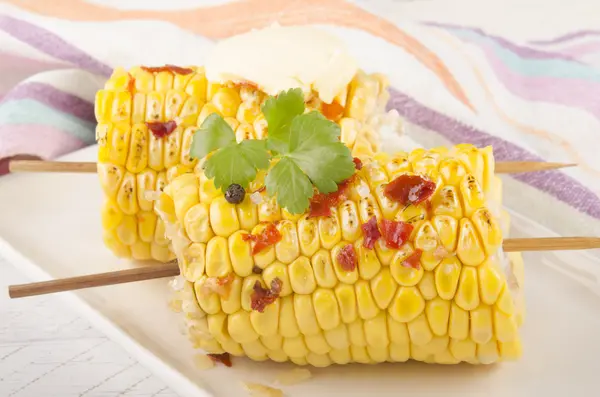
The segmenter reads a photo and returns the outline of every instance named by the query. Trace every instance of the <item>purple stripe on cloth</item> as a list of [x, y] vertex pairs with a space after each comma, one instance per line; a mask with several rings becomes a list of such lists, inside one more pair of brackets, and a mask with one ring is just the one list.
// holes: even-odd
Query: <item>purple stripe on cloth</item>
[[5, 15], [0, 15], [0, 28], [10, 35], [23, 42], [26, 43], [39, 50], [54, 57], [67, 61], [83, 69], [106, 76], [110, 75], [112, 71], [110, 67], [100, 62], [55, 34], [45, 29], [25, 21], [16, 19]]
[[579, 63], [579, 60], [569, 55], [558, 52], [552, 52], [534, 49], [515, 44], [501, 37], [492, 35], [485, 32], [482, 29], [451, 24], [434, 22], [424, 22], [425, 25], [437, 27], [446, 29], [461, 30], [473, 32], [494, 41], [502, 47], [524, 58], [537, 59], [561, 59], [573, 61]]
[[4, 125], [0, 126], [0, 159], [23, 154], [35, 155], [45, 159], [51, 159], [85, 147], [85, 143], [76, 137], [64, 131], [47, 125], [29, 124], [23, 124], [19, 125]]
[[34, 82], [19, 85], [9, 92], [4, 98], [5, 102], [13, 100], [24, 99], [33, 99], [43, 103], [48, 106], [67, 114], [70, 114], [88, 122], [95, 123], [94, 104], [74, 95], [57, 89], [47, 84]]
[[53, 61], [33, 59], [16, 54], [4, 52], [0, 50], [0, 70], [12, 70], [17, 69], [26, 71], [31, 74], [38, 73], [47, 70], [54, 70], [68, 68], [72, 67], [69, 64], [58, 61]]
[[[392, 89], [388, 109], [395, 109], [409, 122], [439, 133], [454, 144], [469, 143], [479, 147], [491, 145], [494, 150], [494, 155], [497, 161], [544, 161], [543, 159], [528, 151], [514, 144], [462, 123], [425, 106], [401, 92]], [[543, 171], [543, 172], [516, 174], [513, 177], [546, 193], [588, 215], [600, 220], [600, 198], [581, 183], [559, 171]]]
[[589, 41], [591, 42], [576, 43], [566, 48], [561, 49], [560, 51], [565, 54], [578, 57], [584, 56], [591, 53], [600, 52], [600, 41]]
[[586, 29], [588, 30], [581, 30], [573, 32], [551, 39], [530, 41], [531, 44], [540, 45], [544, 45], [555, 44], [568, 41], [573, 39], [580, 38], [588, 36], [600, 36], [600, 30]]

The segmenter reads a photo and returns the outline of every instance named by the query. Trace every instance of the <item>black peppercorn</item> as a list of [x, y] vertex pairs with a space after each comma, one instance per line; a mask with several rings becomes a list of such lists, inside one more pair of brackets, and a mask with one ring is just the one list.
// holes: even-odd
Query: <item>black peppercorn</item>
[[231, 184], [227, 189], [225, 194], [225, 198], [228, 202], [232, 204], [236, 204], [240, 203], [244, 200], [245, 196], [245, 191], [243, 187], [241, 185], [237, 184]]

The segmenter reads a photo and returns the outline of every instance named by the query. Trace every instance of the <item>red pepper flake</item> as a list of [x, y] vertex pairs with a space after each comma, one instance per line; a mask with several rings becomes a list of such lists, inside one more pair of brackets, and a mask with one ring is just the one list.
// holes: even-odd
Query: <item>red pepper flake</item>
[[381, 233], [385, 241], [388, 248], [399, 249], [408, 240], [413, 229], [413, 225], [406, 223], [383, 219], [380, 224]]
[[148, 127], [154, 136], [158, 139], [165, 137], [171, 134], [177, 127], [177, 123], [173, 120], [166, 122], [146, 122], [147, 127]]
[[194, 72], [194, 70], [189, 68], [185, 68], [173, 65], [164, 65], [166, 66], [154, 67], [150, 67], [142, 66], [141, 69], [151, 73], [156, 73], [166, 71], [176, 74], [182, 75], [186, 75]]
[[362, 230], [364, 234], [363, 246], [369, 249], [373, 249], [377, 240], [382, 236], [378, 228], [376, 216], [373, 216], [365, 223], [361, 225]]
[[329, 216], [332, 214], [331, 207], [336, 206], [342, 201], [347, 199], [347, 195], [346, 194], [350, 184], [354, 182], [355, 176], [355, 174], [338, 185], [338, 190], [334, 192], [327, 194], [318, 193], [313, 196], [310, 201], [310, 208], [308, 218], [323, 216]]
[[232, 365], [231, 358], [229, 353], [224, 353], [220, 354], [208, 354], [208, 357], [212, 359], [214, 362], [218, 362], [223, 364], [228, 367], [232, 367]]
[[129, 72], [128, 74], [129, 78], [128, 82], [127, 89], [133, 97], [135, 90], [135, 79]]
[[282, 235], [276, 227], [274, 223], [268, 223], [266, 227], [259, 235], [247, 234], [243, 235], [242, 238], [245, 241], [252, 241], [255, 243], [252, 251], [252, 255], [255, 255], [268, 247], [277, 243], [282, 239]]
[[234, 87], [241, 88], [246, 87], [257, 90], [259, 89], [258, 85], [252, 82], [248, 81], [236, 81], [238, 82], [234, 82]]
[[363, 164], [361, 160], [359, 158], [355, 157], [354, 156], [353, 161], [357, 170], [361, 170], [363, 166]]
[[324, 102], [321, 105], [321, 113], [328, 119], [332, 121], [337, 121], [342, 118], [344, 112], [344, 108], [341, 104], [334, 100], [330, 105]]
[[408, 175], [404, 174], [397, 177], [386, 186], [384, 190], [384, 195], [389, 199], [401, 203], [402, 205], [415, 204], [419, 204], [428, 199], [429, 199], [436, 189], [436, 184], [433, 182], [417, 175]]
[[342, 269], [349, 272], [355, 270], [358, 262], [355, 250], [353, 244], [347, 244], [339, 251], [336, 257], [337, 260], [340, 264]]
[[402, 262], [402, 266], [407, 267], [409, 267], [415, 269], [419, 269], [420, 265], [420, 259], [422, 254], [422, 250], [418, 249], [416, 249], [414, 253], [413, 253]]
[[257, 191], [257, 192], [261, 193], [265, 191], [266, 190], [266, 186], [264, 185], [260, 187]]
[[266, 307], [270, 304], [274, 303], [279, 296], [283, 285], [282, 281], [276, 277], [271, 282], [270, 289], [265, 289], [258, 280], [254, 283], [253, 292], [251, 296], [251, 309], [263, 313]]

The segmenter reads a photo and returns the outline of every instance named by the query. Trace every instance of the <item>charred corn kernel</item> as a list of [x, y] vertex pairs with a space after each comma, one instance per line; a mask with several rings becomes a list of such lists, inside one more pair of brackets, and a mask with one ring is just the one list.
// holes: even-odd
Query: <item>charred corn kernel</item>
[[322, 333], [319, 332], [313, 335], [305, 336], [305, 342], [307, 346], [310, 351], [316, 354], [327, 354], [331, 349], [327, 342]]
[[339, 323], [336, 327], [324, 331], [324, 335], [327, 342], [331, 347], [333, 349], [347, 349], [350, 345], [349, 336], [347, 328], [345, 324]]
[[429, 300], [433, 299], [439, 295], [436, 288], [434, 272], [430, 271], [425, 271], [421, 279], [418, 284], [419, 291], [425, 300]]
[[358, 210], [356, 205], [357, 204], [350, 200], [347, 200], [341, 204], [338, 208], [340, 219], [341, 224], [342, 238], [347, 241], [356, 241], [362, 234], [360, 221], [358, 215]]
[[458, 306], [465, 310], [474, 310], [479, 304], [479, 288], [477, 280], [477, 269], [472, 267], [463, 267], [460, 278], [455, 300]]
[[381, 265], [376, 253], [373, 249], [368, 249], [364, 247], [362, 238], [354, 244], [354, 248], [357, 255], [358, 262], [358, 266], [360, 277], [365, 280], [370, 280], [381, 270]]
[[336, 287], [334, 291], [340, 308], [340, 313], [342, 321], [347, 324], [352, 322], [356, 320], [357, 316], [357, 312], [356, 295], [354, 287], [350, 285], [345, 284], [341, 284]]
[[312, 297], [307, 295], [294, 295], [294, 309], [298, 325], [300, 330], [303, 335], [308, 336], [318, 333], [320, 329], [316, 319], [314, 307], [312, 301]]
[[279, 318], [279, 300], [275, 300], [273, 303], [267, 306], [262, 313], [257, 311], [252, 311], [250, 315], [250, 320], [254, 328], [259, 335], [264, 336], [271, 336], [276, 334], [278, 328]]
[[312, 294], [316, 287], [316, 282], [312, 267], [309, 259], [303, 256], [301, 256], [294, 261], [289, 267], [290, 283], [294, 293], [301, 294]]
[[431, 329], [434, 334], [438, 336], [442, 336], [447, 334], [450, 314], [450, 310], [451, 302], [438, 297], [432, 300], [427, 302], [425, 312]]
[[256, 332], [252, 326], [250, 319], [250, 314], [247, 312], [242, 310], [228, 316], [228, 321], [227, 325], [229, 334], [236, 342], [241, 344], [253, 342], [259, 338], [259, 336]]
[[463, 213], [457, 188], [451, 185], [448, 185], [441, 188], [439, 194], [435, 195], [432, 201], [432, 206], [434, 214], [442, 216], [442, 215], [446, 215], [455, 219], [462, 217]]
[[469, 333], [469, 312], [462, 309], [456, 304], [452, 302], [450, 312], [448, 333], [451, 338], [460, 339], [464, 339], [468, 337]]
[[264, 281], [266, 285], [270, 286], [272, 282], [276, 278], [281, 281], [282, 285], [281, 290], [279, 296], [283, 297], [288, 295], [292, 293], [292, 288], [289, 276], [288, 275], [288, 266], [285, 265], [279, 262], [275, 262], [265, 268], [262, 274]]
[[280, 299], [280, 310], [279, 333], [285, 338], [292, 338], [297, 337], [300, 333], [297, 322], [295, 314], [294, 305], [294, 301], [292, 296], [288, 296]]
[[321, 249], [312, 256], [311, 261], [315, 277], [317, 282], [320, 287], [331, 288], [335, 286], [338, 282], [336, 274], [333, 268], [332, 260], [330, 254], [327, 250]]
[[502, 244], [502, 233], [499, 225], [487, 208], [483, 208], [476, 210], [472, 216], [472, 221], [479, 235], [486, 253], [489, 256], [494, 254]]
[[208, 241], [206, 248], [206, 274], [210, 277], [225, 277], [233, 270], [229, 254], [227, 239], [218, 236]]
[[324, 249], [330, 250], [337, 244], [341, 241], [341, 232], [340, 223], [338, 217], [337, 211], [334, 207], [332, 210], [332, 215], [325, 217], [319, 217], [318, 224], [318, 231], [320, 239], [321, 245]]
[[432, 222], [440, 238], [440, 241], [444, 248], [449, 252], [455, 251], [457, 242], [458, 232], [458, 221], [454, 218], [450, 216], [446, 215], [437, 215], [433, 217]]
[[372, 194], [368, 194], [368, 195], [360, 199], [358, 206], [359, 214], [361, 223], [367, 223], [374, 215], [378, 219], [382, 219], [382, 215], [376, 200]]
[[299, 241], [300, 249], [302, 254], [308, 257], [312, 257], [315, 252], [320, 248], [320, 241], [319, 237], [318, 224], [316, 218], [310, 218], [306, 215], [299, 219], [298, 224], [298, 229]]
[[384, 267], [371, 281], [370, 284], [376, 304], [382, 310], [386, 310], [392, 301], [396, 292], [398, 286], [394, 280], [389, 269]]
[[279, 223], [277, 227], [281, 235], [281, 239], [275, 246], [276, 258], [283, 263], [288, 264], [292, 262], [300, 255], [300, 251], [296, 226], [293, 222], [284, 220]]
[[139, 173], [146, 168], [148, 161], [148, 129], [145, 124], [138, 123], [133, 125], [131, 130], [130, 145], [126, 165], [127, 170], [135, 174]]
[[485, 207], [485, 200], [483, 192], [480, 185], [475, 177], [471, 175], [467, 175], [463, 180], [460, 185], [461, 195], [463, 199], [464, 209], [464, 216], [470, 217], [476, 210]]
[[399, 322], [408, 322], [412, 320], [422, 313], [425, 307], [425, 302], [420, 293], [416, 287], [400, 287], [396, 295], [392, 304], [389, 309], [389, 313], [393, 319]]

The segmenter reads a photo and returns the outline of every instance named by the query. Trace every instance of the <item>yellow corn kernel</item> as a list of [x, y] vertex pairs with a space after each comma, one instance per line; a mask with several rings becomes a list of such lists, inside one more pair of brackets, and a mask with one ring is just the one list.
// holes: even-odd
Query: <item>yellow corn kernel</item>
[[357, 316], [357, 311], [356, 296], [354, 286], [345, 284], [341, 284], [336, 287], [334, 291], [339, 305], [341, 317], [342, 321], [347, 324], [352, 322], [356, 320]]
[[341, 232], [340, 223], [338, 217], [337, 209], [332, 208], [330, 216], [326, 217], [319, 217], [318, 221], [318, 225], [319, 235], [322, 247], [326, 249], [331, 249], [337, 244], [341, 241]]
[[463, 212], [456, 186], [448, 185], [440, 188], [439, 192], [433, 196], [432, 201], [433, 214], [440, 216], [448, 216], [457, 219], [462, 218]]
[[183, 218], [183, 222], [185, 230], [188, 236], [192, 241], [206, 243], [214, 236], [211, 226], [209, 214], [209, 205], [205, 203], [200, 203], [193, 206], [188, 210]]
[[200, 172], [199, 179], [199, 194], [200, 202], [205, 203], [210, 203], [220, 194], [220, 190], [217, 190], [214, 184], [212, 179], [207, 178], [204, 172]]
[[497, 265], [492, 258], [488, 258], [477, 270], [478, 274], [480, 297], [481, 301], [486, 304], [492, 305], [496, 302], [505, 283], [504, 278], [500, 273]]
[[148, 260], [152, 259], [151, 250], [150, 244], [144, 242], [138, 241], [131, 245], [131, 254], [134, 259], [139, 260]]
[[207, 243], [206, 250], [206, 274], [210, 277], [225, 277], [233, 270], [229, 254], [227, 239], [222, 237], [216, 236]]
[[192, 243], [184, 250], [182, 260], [178, 263], [181, 267], [181, 273], [188, 281], [193, 282], [197, 281], [204, 273], [205, 267], [205, 257], [206, 245], [199, 243]]
[[348, 347], [347, 347], [343, 349], [333, 349], [329, 352], [329, 356], [332, 362], [333, 362], [340, 365], [344, 365], [350, 363], [351, 359], [350, 351]]
[[270, 286], [273, 280], [277, 278], [283, 283], [281, 288], [280, 295], [282, 297], [292, 294], [292, 288], [288, 274], [288, 266], [276, 261], [263, 270], [262, 274], [264, 282], [268, 286]]
[[376, 316], [370, 319], [364, 321], [365, 334], [365, 338], [369, 346], [376, 347], [387, 347], [390, 342], [388, 335], [386, 320], [387, 315], [383, 312], [379, 312]]
[[[231, 128], [235, 130], [235, 135], [237, 143], [244, 141], [244, 140], [255, 139], [253, 128], [251, 124], [243, 123]], [[234, 119], [236, 122], [238, 121]]]
[[366, 223], [374, 216], [378, 219], [382, 219], [381, 211], [377, 202], [373, 195], [369, 193], [367, 196], [360, 198], [358, 208], [359, 215], [361, 223]]
[[315, 312], [312, 301], [312, 297], [308, 295], [294, 295], [294, 310], [299, 328], [302, 334], [306, 336], [313, 335], [321, 331], [317, 322]]
[[252, 311], [251, 303], [252, 299], [251, 298], [254, 291], [254, 287], [257, 281], [262, 282], [261, 277], [257, 275], [252, 274], [252, 275], [245, 277], [242, 287], [241, 296], [241, 303], [243, 310]]
[[105, 245], [118, 257], [131, 257], [131, 251], [129, 247], [118, 240], [117, 236], [113, 233], [104, 230], [103, 236], [103, 240]]
[[421, 222], [427, 218], [427, 210], [422, 206], [418, 206], [409, 204], [398, 211], [394, 219], [396, 221], [401, 221], [413, 225], [416, 230]]
[[145, 121], [146, 107], [146, 96], [144, 93], [136, 92], [133, 97], [132, 107], [131, 122], [134, 123], [142, 123]]
[[247, 241], [242, 240], [247, 233], [243, 231], [237, 231], [230, 236], [228, 240], [229, 255], [234, 272], [241, 277], [245, 277], [251, 275], [254, 262], [251, 253], [251, 248]]
[[456, 257], [449, 257], [442, 260], [441, 264], [435, 269], [435, 282], [439, 296], [444, 299], [448, 300], [452, 300], [455, 295], [459, 281], [462, 266]]
[[172, 89], [166, 93], [165, 102], [165, 118], [168, 120], [172, 120], [178, 116], [184, 103], [186, 96], [184, 92], [176, 89]]
[[521, 343], [519, 339], [515, 339], [514, 341], [510, 342], [499, 342], [498, 344], [500, 355], [504, 360], [515, 360], [519, 359], [522, 355], [522, 347]]
[[201, 108], [204, 104], [204, 102], [200, 101], [196, 98], [192, 97], [188, 97], [183, 104], [179, 114], [179, 117], [181, 121], [181, 125], [185, 127], [190, 126], [195, 126], [197, 121], [198, 116]]
[[223, 195], [213, 200], [210, 205], [210, 219], [212, 228], [215, 234], [218, 236], [228, 237], [229, 236], [240, 228], [239, 220], [238, 219], [235, 205], [228, 202]]
[[458, 221], [451, 216], [445, 215], [437, 215], [432, 218], [432, 222], [440, 238], [440, 242], [448, 252], [454, 252], [456, 248], [458, 232]]
[[477, 231], [487, 255], [493, 255], [502, 244], [502, 232], [498, 223], [487, 208], [480, 208], [473, 213], [472, 217], [472, 221]]
[[283, 343], [283, 338], [281, 335], [275, 334], [277, 335], [272, 335], [268, 337], [260, 337], [260, 339], [263, 345], [269, 350], [277, 351], [281, 351], [281, 350]]
[[328, 330], [324, 331], [324, 335], [327, 342], [331, 346], [332, 350], [335, 349], [347, 349], [350, 345], [349, 334], [346, 325], [340, 322], [336, 327]]
[[338, 255], [343, 248], [347, 245], [352, 245], [347, 242], [339, 242], [331, 251], [331, 253], [333, 268], [338, 279], [341, 282], [349, 284], [354, 284], [358, 279], [358, 271], [356, 267], [352, 270], [348, 271], [343, 268], [341, 263], [337, 259]]
[[312, 352], [307, 355], [307, 359], [308, 363], [315, 367], [320, 368], [326, 367], [330, 365], [331, 365], [331, 361], [328, 356], [327, 354], [320, 355]]
[[316, 354], [327, 354], [331, 349], [326, 340], [321, 332], [320, 332], [313, 335], [305, 336], [305, 342], [307, 346], [310, 351]]
[[339, 122], [341, 132], [340, 136], [340, 140], [345, 143], [349, 147], [353, 147], [357, 136], [360, 125], [356, 119], [350, 118], [342, 118]]
[[140, 212], [135, 216], [137, 217], [138, 229], [139, 236], [142, 241], [150, 243], [153, 242], [157, 221], [157, 215], [152, 212]]
[[243, 101], [239, 106], [237, 110], [236, 116], [237, 120], [241, 123], [247, 123], [251, 125], [256, 119], [260, 112], [260, 108], [254, 103]]
[[214, 94], [210, 99], [215, 106], [224, 117], [235, 117], [241, 102], [238, 92], [234, 89], [226, 87], [220, 87]]
[[384, 183], [388, 183], [388, 178], [383, 167], [382, 167], [377, 160], [376, 162], [371, 162], [366, 164], [363, 171], [367, 178], [367, 180], [372, 191], [374, 191], [377, 186]]
[[421, 265], [416, 269], [412, 267], [403, 265], [404, 261], [414, 252], [410, 243], [406, 243], [398, 250], [390, 266], [391, 273], [395, 280], [399, 285], [408, 287], [417, 285], [421, 279], [424, 273], [424, 269]]
[[202, 276], [199, 280], [194, 283], [194, 287], [196, 292], [196, 296], [199, 304], [203, 311], [209, 314], [215, 314], [221, 311], [221, 307], [220, 302], [219, 295], [213, 292], [208, 291], [204, 288], [204, 284], [207, 280], [207, 276]]
[[242, 344], [242, 347], [245, 353], [251, 360], [258, 361], [265, 361], [267, 358], [267, 350], [264, 346], [259, 340], [255, 340], [255, 341], [247, 343]]
[[146, 122], [162, 122], [166, 121], [164, 115], [164, 94], [157, 91], [153, 91], [148, 93], [146, 97], [146, 114], [145, 118]]
[[368, 354], [367, 349], [366, 347], [361, 347], [353, 345], [351, 345], [350, 350], [353, 362], [364, 364], [368, 364], [373, 362]]
[[288, 296], [280, 299], [280, 313], [279, 330], [279, 334], [285, 338], [292, 338], [297, 337], [300, 333], [297, 322], [294, 309], [294, 305], [293, 296]]
[[460, 191], [462, 196], [462, 200], [464, 207], [464, 215], [469, 218], [476, 210], [485, 206], [485, 198], [481, 187], [473, 175], [467, 175], [463, 180], [460, 185]]
[[428, 302], [427, 301], [425, 312], [431, 329], [434, 334], [438, 336], [442, 336], [446, 334], [448, 330], [450, 311], [451, 302], [438, 297]]
[[298, 294], [310, 294], [315, 290], [316, 286], [315, 276], [314, 276], [310, 261], [307, 257], [301, 256], [289, 265], [289, 278], [293, 291]]
[[300, 218], [297, 224], [298, 228], [299, 241], [300, 249], [303, 256], [312, 257], [314, 253], [318, 250], [320, 246], [320, 242], [318, 230], [318, 224], [316, 218], [308, 218], [308, 215], [305, 215], [301, 218]]
[[472, 222], [466, 218], [460, 219], [459, 230], [459, 234], [457, 250], [457, 254], [463, 265], [472, 266], [477, 266], [485, 260], [485, 253], [482, 247]]
[[207, 316], [208, 330], [211, 335], [220, 343], [223, 344], [227, 340], [233, 342], [230, 337], [227, 330], [227, 315], [224, 313], [218, 313], [216, 314], [211, 314]]
[[275, 244], [275, 250], [277, 259], [286, 264], [293, 262], [300, 254], [299, 242], [295, 224], [291, 221], [283, 220], [276, 226], [282, 237], [280, 241]]
[[358, 267], [361, 278], [365, 280], [370, 280], [378, 274], [381, 268], [381, 265], [375, 251], [372, 249], [365, 248], [363, 245], [363, 239], [359, 239], [354, 245], [358, 261]]
[[240, 310], [235, 313], [228, 316], [228, 332], [231, 337], [238, 343], [248, 343], [257, 340], [259, 337], [258, 333], [255, 331], [250, 320], [250, 313], [243, 310]]
[[458, 186], [465, 176], [467, 171], [461, 161], [456, 159], [451, 158], [449, 159], [445, 159], [440, 162], [438, 170], [442, 176], [445, 183], [451, 185]]
[[454, 302], [451, 304], [448, 333], [451, 338], [460, 339], [466, 339], [469, 335], [469, 312], [462, 309]]
[[362, 235], [361, 226], [358, 215], [358, 210], [355, 202], [351, 200], [347, 200], [339, 205], [338, 209], [340, 217], [341, 226], [342, 238], [347, 241], [355, 241]]
[[98, 163], [97, 165], [99, 180], [105, 194], [108, 198], [114, 199], [120, 187], [126, 170], [122, 167], [110, 164], [102, 163]]
[[116, 123], [108, 136], [110, 148], [109, 157], [109, 161], [114, 164], [122, 166], [126, 165], [127, 156], [130, 143], [131, 127], [129, 123]]
[[202, 107], [198, 115], [196, 126], [201, 127], [203, 123], [209, 115], [213, 114], [214, 113], [218, 114], [219, 116], [223, 116], [215, 105], [211, 103], [205, 103]]
[[395, 249], [387, 247], [386, 242], [382, 239], [378, 239], [375, 244], [375, 250], [380, 262], [384, 266], [389, 266], [392, 262], [393, 259], [397, 253]]
[[412, 320], [422, 313], [425, 307], [425, 301], [416, 287], [406, 287], [402, 286], [398, 290], [393, 302], [389, 309], [389, 312], [393, 319], [399, 322], [408, 322]]
[[267, 134], [267, 122], [262, 113], [260, 113], [257, 117], [253, 123], [253, 126], [255, 134], [257, 139], [262, 139], [266, 138]]
[[197, 99], [200, 101], [206, 101], [207, 85], [207, 81], [205, 77], [203, 69], [199, 69], [187, 83], [185, 89], [185, 90], [188, 95]]
[[131, 130], [130, 145], [126, 165], [127, 170], [135, 174], [140, 172], [147, 166], [148, 158], [148, 129], [145, 124], [134, 124]]
[[180, 160], [181, 152], [181, 144], [183, 132], [183, 128], [179, 125], [174, 131], [165, 138], [163, 138], [164, 143], [164, 157], [163, 161], [165, 168], [172, 167], [179, 164]]
[[164, 221], [159, 217], [157, 220], [154, 236], [154, 242], [162, 246], [167, 246], [169, 242], [169, 241], [166, 236], [166, 232], [165, 225]]
[[124, 244], [128, 245], [132, 245], [136, 242], [137, 238], [137, 220], [135, 216], [127, 215], [123, 217], [121, 222], [116, 229], [116, 234], [119, 240]]
[[465, 310], [474, 310], [479, 304], [479, 288], [477, 280], [477, 269], [472, 267], [463, 267], [461, 273], [459, 284], [455, 298], [456, 304]]
[[491, 364], [497, 362], [499, 358], [498, 346], [496, 340], [492, 339], [487, 342], [483, 344], [477, 344], [477, 358], [481, 364]]
[[390, 357], [393, 362], [403, 362], [407, 361], [410, 357], [410, 344], [401, 344], [391, 343], [389, 347], [389, 351]]
[[111, 120], [113, 123], [117, 123], [121, 122], [130, 123], [131, 121], [131, 117], [132, 97], [130, 91], [117, 91], [115, 95], [112, 106], [111, 115], [112, 115]]
[[463, 361], [467, 361], [473, 360], [476, 356], [476, 350], [477, 346], [476, 343], [469, 339], [463, 339], [465, 340], [457, 339], [450, 339], [449, 347], [450, 351], [454, 357], [458, 360]]
[[338, 326], [340, 322], [340, 315], [338, 306], [334, 292], [330, 289], [318, 288], [312, 296], [317, 320], [322, 330], [330, 330]]
[[296, 225], [300, 219], [301, 218], [305, 215], [301, 214], [292, 214], [288, 211], [286, 209], [282, 209], [281, 212], [282, 219], [285, 220], [293, 222]]
[[[255, 265], [262, 269], [266, 268], [269, 265], [275, 261], [276, 257], [275, 253], [275, 249], [273, 245], [270, 245], [254, 255], [253, 256]], [[252, 229], [252, 235], [260, 235], [264, 231], [266, 227], [266, 223], [260, 223]], [[248, 243], [253, 247], [253, 243]]]
[[198, 179], [194, 174], [188, 173], [175, 178], [170, 184], [171, 188], [171, 196], [173, 200], [175, 212], [178, 219], [184, 219], [191, 208], [199, 203], [198, 188]]
[[137, 198], [139, 207], [143, 211], [151, 211], [153, 208], [153, 202], [146, 199], [145, 195], [147, 191], [154, 191], [156, 187], [157, 175], [155, 171], [151, 169], [146, 169], [140, 173], [136, 175], [137, 193]]
[[157, 243], [151, 245], [151, 252], [152, 258], [160, 262], [167, 262], [175, 259], [175, 255], [172, 253], [167, 245], [160, 245]]
[[221, 296], [221, 307], [223, 312], [227, 314], [233, 314], [239, 311], [241, 307], [241, 291], [243, 283], [243, 279], [239, 276], [235, 276], [229, 287], [229, 294], [225, 297]]
[[514, 313], [514, 302], [512, 297], [506, 285], [501, 292], [499, 297], [496, 303], [497, 308], [507, 315], [510, 315]]
[[445, 336], [433, 336], [431, 340], [426, 344], [421, 347], [430, 354], [435, 356], [442, 353], [447, 350], [449, 343], [449, 338], [446, 334]]
[[276, 197], [270, 198], [264, 198], [262, 202], [258, 206], [258, 212], [259, 222], [276, 222], [282, 219], [280, 206], [277, 204]]
[[386, 163], [385, 167], [390, 179], [393, 179], [401, 174], [412, 172], [412, 166], [408, 159], [408, 154], [404, 152], [396, 152], [393, 156], [390, 161]]
[[505, 314], [496, 308], [493, 308], [493, 315], [494, 335], [499, 342], [503, 342], [505, 343], [514, 341], [518, 336], [518, 329], [516, 321], [514, 316], [510, 316]]
[[438, 295], [435, 282], [435, 277], [433, 271], [425, 271], [421, 279], [418, 284], [419, 291], [425, 300], [431, 300], [437, 297]]
[[492, 310], [490, 306], [483, 304], [470, 312], [471, 325], [470, 332], [471, 339], [478, 344], [485, 344], [491, 339], [493, 335], [492, 314]]
[[300, 365], [306, 365], [306, 362], [304, 358], [309, 352], [303, 337], [304, 336], [300, 335], [292, 338], [284, 338], [283, 345], [283, 349], [284, 353], [288, 355], [293, 363]]
[[156, 138], [153, 134], [149, 134], [148, 151], [148, 166], [156, 171], [162, 171], [164, 168], [164, 155], [163, 157], [164, 140], [161, 138]]
[[121, 210], [124, 213], [128, 215], [132, 215], [136, 214], [139, 210], [137, 199], [137, 192], [136, 179], [135, 175], [128, 172], [126, 172], [123, 178], [123, 180], [119, 189], [116, 196], [116, 200]]
[[174, 78], [172, 73], [168, 71], [162, 71], [155, 74], [155, 87], [156, 91], [165, 92], [173, 87], [173, 82]]
[[352, 322], [347, 324], [351, 346], [362, 347], [366, 347], [367, 345], [366, 338], [364, 332], [364, 324], [362, 319], [359, 318]]
[[255, 330], [259, 335], [264, 336], [271, 336], [275, 335], [278, 329], [279, 317], [279, 311], [280, 309], [279, 298], [272, 303], [266, 306], [264, 312], [252, 311], [250, 315], [250, 320]]
[[404, 345], [408, 346], [410, 343], [410, 337], [408, 332], [408, 328], [406, 323], [398, 322], [392, 318], [388, 316], [387, 321], [388, 333], [392, 344], [396, 344], [398, 346]]
[[250, 199], [249, 195], [246, 195], [243, 201], [236, 206], [239, 221], [240, 225], [240, 228], [247, 231], [251, 231], [255, 227], [258, 222], [258, 214], [256, 205], [254, 205]]
[[317, 282], [320, 287], [328, 288], [332, 288], [336, 285], [338, 281], [336, 275], [334, 271], [330, 254], [328, 251], [322, 249], [317, 252], [311, 259], [312, 265], [314, 272], [315, 277]]
[[111, 149], [112, 135], [113, 125], [110, 123], [106, 124], [97, 124], [95, 131], [95, 137], [98, 144], [98, 162], [100, 163], [109, 161], [110, 153]]
[[378, 307], [383, 310], [386, 310], [392, 301], [396, 292], [398, 286], [392, 277], [390, 270], [387, 268], [383, 268], [370, 282], [372, 293], [373, 291], [373, 296]]
[[95, 113], [95, 117], [98, 123], [105, 123], [110, 122], [112, 110], [112, 105], [114, 101], [114, 90], [108, 90], [102, 89], [97, 92], [95, 98], [95, 105], [94, 109]]
[[[415, 248], [419, 249], [425, 252], [432, 252], [436, 249], [438, 245], [439, 237], [435, 229], [430, 221], [423, 221], [415, 231], [414, 244]], [[425, 270], [433, 270], [433, 268], [428, 268]]]
[[367, 347], [367, 352], [370, 358], [373, 363], [380, 363], [384, 362], [388, 360], [388, 350], [387, 346], [381, 347], [376, 347], [369, 345]]
[[433, 339], [433, 335], [429, 327], [429, 324], [426, 317], [424, 313], [418, 316], [407, 324], [409, 334], [411, 342], [416, 345], [422, 346], [428, 343]]

